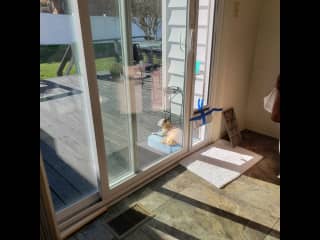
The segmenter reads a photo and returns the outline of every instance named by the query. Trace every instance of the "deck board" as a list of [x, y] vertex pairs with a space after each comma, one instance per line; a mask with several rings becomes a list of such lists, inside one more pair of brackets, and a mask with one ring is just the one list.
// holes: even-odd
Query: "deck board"
[[67, 205], [72, 204], [76, 199], [80, 199], [81, 197], [81, 193], [69, 182], [62, 176], [52, 169], [52, 167], [48, 165], [45, 166], [50, 186], [61, 200], [62, 198], [64, 202]]
[[54, 204], [54, 208], [57, 210], [58, 209], [64, 209], [62, 208], [66, 207], [66, 205], [63, 201], [63, 200], [59, 198], [59, 197], [56, 193], [52, 188], [51, 186], [50, 188], [51, 193], [53, 204]]
[[95, 186], [94, 186], [85, 179], [74, 169], [73, 169], [63, 161], [58, 156], [53, 149], [50, 148], [47, 144], [43, 143], [41, 143], [41, 148], [43, 152], [45, 152], [46, 156], [44, 160], [46, 164], [47, 165], [51, 167], [51, 169], [64, 176], [64, 177], [71, 185], [76, 186], [78, 191], [82, 194], [86, 194], [95, 190]]

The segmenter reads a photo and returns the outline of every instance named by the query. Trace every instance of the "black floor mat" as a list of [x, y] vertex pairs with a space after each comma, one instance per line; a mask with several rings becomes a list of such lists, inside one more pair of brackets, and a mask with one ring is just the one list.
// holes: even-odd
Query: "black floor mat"
[[120, 239], [124, 237], [133, 230], [149, 219], [154, 216], [154, 215], [149, 212], [143, 208], [141, 204], [136, 204], [130, 208], [111, 220], [107, 223], [110, 229], [117, 238]]

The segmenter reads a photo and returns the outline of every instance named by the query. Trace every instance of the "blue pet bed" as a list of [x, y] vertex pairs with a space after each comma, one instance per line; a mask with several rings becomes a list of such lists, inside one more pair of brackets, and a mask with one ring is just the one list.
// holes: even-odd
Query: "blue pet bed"
[[148, 136], [148, 146], [149, 146], [161, 152], [168, 154], [173, 153], [180, 150], [182, 147], [182, 146], [178, 144], [170, 146], [162, 143], [162, 141], [163, 137], [158, 135], [153, 134]]

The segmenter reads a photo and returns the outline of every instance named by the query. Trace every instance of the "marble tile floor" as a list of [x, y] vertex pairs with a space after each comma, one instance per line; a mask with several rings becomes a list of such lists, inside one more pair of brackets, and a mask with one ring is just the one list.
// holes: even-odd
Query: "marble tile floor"
[[242, 132], [243, 139], [242, 146], [254, 151], [264, 156], [262, 160], [243, 175], [222, 189], [218, 189], [208, 183], [179, 165], [169, 172], [129, 196], [113, 206], [105, 213], [68, 238], [68, 240], [98, 240], [115, 239], [106, 226], [107, 220], [117, 215], [121, 211], [126, 210], [130, 204], [141, 203], [145, 208], [154, 213], [155, 217], [149, 220], [128, 235], [125, 240], [143, 240], [172, 239], [187, 240], [206, 239], [210, 240], [239, 239], [269, 240], [280, 239], [280, 181], [277, 177], [280, 167], [278, 149], [278, 140], [246, 130]]

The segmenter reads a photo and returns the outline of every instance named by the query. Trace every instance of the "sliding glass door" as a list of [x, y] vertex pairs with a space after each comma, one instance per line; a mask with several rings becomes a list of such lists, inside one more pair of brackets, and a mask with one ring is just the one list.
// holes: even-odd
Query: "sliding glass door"
[[184, 147], [184, 102], [185, 92], [186, 34], [188, 1], [165, 1], [159, 0], [145, 1], [137, 0], [105, 1], [103, 5], [99, 0], [93, 0], [88, 2], [91, 25], [92, 42], [95, 56], [96, 80], [98, 84], [108, 171], [109, 184], [111, 188], [156, 164], [163, 159], [173, 154], [180, 152]]
[[122, 39], [121, 14], [119, 1], [116, 0], [104, 1], [93, 0], [88, 2], [88, 7], [90, 18], [92, 44], [94, 51], [96, 79], [99, 91], [99, 97], [103, 129], [104, 141], [108, 169], [107, 173], [110, 185], [130, 176], [134, 173], [134, 163], [130, 152], [131, 148], [131, 116], [128, 111], [129, 103], [126, 90], [126, 79], [124, 76], [124, 53], [125, 43]]
[[92, 122], [88, 86], [82, 54], [81, 41], [81, 35], [76, 23], [78, 14], [75, 10], [74, 0], [60, 2], [40, 1], [40, 147], [44, 161], [54, 207], [57, 213], [98, 192], [97, 154]]
[[[204, 107], [210, 104], [209, 94], [210, 80], [211, 79], [210, 75], [212, 72], [211, 60], [213, 46], [214, 18], [217, 4], [217, 0], [200, 0], [199, 4], [197, 27], [198, 35], [197, 33], [196, 52], [195, 73], [193, 79], [193, 108], [195, 111], [198, 110], [198, 100], [203, 101]], [[195, 146], [205, 141], [207, 137], [206, 134], [211, 124], [198, 127], [192, 128], [192, 146]]]
[[96, 202], [107, 204], [128, 190], [131, 185], [155, 174], [157, 170], [162, 169], [190, 149], [191, 137], [189, 123], [192, 100], [192, 84], [195, 66], [195, 49], [196, 34], [191, 34], [196, 27], [194, 11], [198, 5], [196, 0], [94, 0], [82, 1], [64, 0], [58, 1], [40, 0], [40, 146], [49, 182], [52, 199], [60, 220], [66, 219]]

